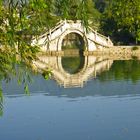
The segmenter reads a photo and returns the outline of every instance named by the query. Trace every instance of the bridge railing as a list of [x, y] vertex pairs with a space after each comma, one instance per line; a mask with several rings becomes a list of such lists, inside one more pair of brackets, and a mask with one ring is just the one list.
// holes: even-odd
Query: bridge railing
[[51, 34], [58, 29], [64, 25], [64, 20], [60, 20], [56, 25], [57, 26], [53, 27], [50, 29], [45, 33], [38, 38], [42, 38], [46, 37], [47, 34], [51, 35], [49, 34]]
[[66, 23], [62, 20], [59, 22], [58, 23], [55, 27], [50, 29], [50, 33], [52, 33], [64, 25]]
[[[50, 29], [45, 33], [40, 36], [39, 36], [38, 40], [40, 39], [44, 39], [44, 43], [46, 40], [50, 40], [51, 41], [57, 38], [62, 35], [63, 31], [65, 31], [65, 27], [66, 27], [68, 31], [68, 29], [72, 27], [71, 26], [77, 29], [77, 28], [81, 28], [79, 29], [82, 30], [87, 34], [89, 33], [85, 31], [87, 30], [86, 29], [83, 25], [81, 20], [74, 20], [76, 21], [70, 20], [61, 20], [55, 25], [57, 26], [55, 26]], [[92, 29], [89, 25], [88, 27], [89, 31], [92, 33], [90, 37], [89, 35], [89, 39], [90, 39], [98, 44], [100, 44], [104, 46], [113, 46], [113, 44], [109, 37], [107, 37], [99, 33], [96, 30]], [[94, 35], [95, 37], [94, 39], [93, 37]], [[65, 26], [64, 29], [63, 26]], [[53, 34], [54, 33], [56, 34]], [[93, 36], [92, 35], [93, 33]]]
[[[97, 32], [97, 31], [91, 28], [90, 26], [88, 26], [88, 29], [90, 29], [94, 34], [97, 35], [97, 37], [99, 37], [100, 39], [103, 40], [100, 42], [99, 43], [101, 43], [102, 41], [103, 45], [109, 45], [109, 46], [113, 46], [113, 44], [111, 40], [109, 37], [107, 37]], [[73, 20], [65, 20], [65, 23], [72, 24], [72, 23], [75, 23], [76, 24], [78, 23], [78, 24], [81, 23], [82, 26], [82, 21], [80, 20], [73, 21]], [[104, 42], [104, 43], [103, 42]]]
[[[42, 38], [46, 36], [46, 34], [51, 36], [51, 34], [52, 34], [56, 31], [60, 29], [61, 29], [61, 34], [57, 35], [56, 36], [54, 39], [50, 39], [53, 40], [61, 36], [62, 33], [64, 32], [61, 27], [62, 27], [67, 24], [77, 23], [81, 23], [81, 21], [79, 20], [74, 21], [70, 20], [62, 20], [58, 23], [57, 24], [57, 25], [51, 29], [47, 31], [48, 32], [40, 37]], [[69, 26], [69, 28], [70, 28], [70, 27]], [[68, 30], [68, 29], [67, 28], [67, 30]]]
[[107, 37], [101, 34], [94, 30], [89, 26], [88, 28], [95, 34], [103, 39], [107, 44], [112, 45], [113, 45], [112, 42], [109, 37]]

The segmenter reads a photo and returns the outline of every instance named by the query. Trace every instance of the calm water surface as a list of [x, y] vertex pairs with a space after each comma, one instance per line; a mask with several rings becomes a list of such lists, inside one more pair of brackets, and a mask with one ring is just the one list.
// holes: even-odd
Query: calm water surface
[[[81, 61], [74, 59], [76, 65], [80, 65], [81, 72], [79, 75], [80, 82], [74, 82], [67, 77], [73, 78], [78, 76], [71, 77], [71, 73], [68, 73], [68, 67], [63, 75], [67, 79], [67, 83], [63, 82], [63, 77], [58, 76], [58, 72], [54, 71], [54, 75], [52, 79], [48, 80], [45, 80], [42, 75], [32, 76], [33, 82], [29, 85], [30, 95], [25, 95], [22, 85], [18, 86], [16, 78], [13, 78], [9, 83], [3, 82], [4, 102], [1, 106], [0, 129], [0, 140], [71, 140], [138, 140], [140, 137], [140, 62], [136, 60], [122, 61], [109, 61], [108, 65], [105, 64], [106, 62], [100, 64], [101, 60], [99, 59], [95, 61], [94, 69], [92, 69], [93, 64], [88, 62], [88, 70], [84, 69], [81, 69]], [[77, 70], [73, 63], [74, 70], [74, 75]], [[85, 58], [84, 62], [88, 61], [89, 62], [90, 58]], [[61, 58], [61, 62], [67, 60], [69, 58], [63, 59]], [[63, 71], [67, 65], [63, 64]], [[102, 65], [98, 70], [98, 64]], [[91, 75], [86, 77], [85, 73]], [[67, 72], [68, 77], [65, 76]]]

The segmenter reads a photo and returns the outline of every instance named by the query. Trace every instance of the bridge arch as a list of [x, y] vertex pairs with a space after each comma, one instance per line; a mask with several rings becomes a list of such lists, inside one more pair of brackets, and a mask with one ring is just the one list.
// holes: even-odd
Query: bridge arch
[[[83, 34], [85, 33], [77, 29], [73, 28], [71, 29], [64, 30], [66, 31], [62, 34], [61, 35], [59, 39], [58, 38], [58, 42], [57, 47], [58, 51], [62, 50], [62, 45], [64, 38], [68, 35], [72, 33], [79, 35], [83, 40], [84, 46], [88, 46], [88, 40], [85, 34]], [[87, 48], [84, 49], [87, 50]]]

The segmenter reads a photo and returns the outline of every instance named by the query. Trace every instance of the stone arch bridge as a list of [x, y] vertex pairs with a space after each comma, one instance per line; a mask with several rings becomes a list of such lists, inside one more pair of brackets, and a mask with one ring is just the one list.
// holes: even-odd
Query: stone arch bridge
[[40, 46], [41, 50], [46, 52], [47, 51], [61, 51], [62, 49], [62, 42], [65, 36], [71, 33], [75, 33], [79, 35], [83, 38], [85, 45], [86, 46], [85, 51], [93, 51], [98, 49], [102, 49], [104, 47], [109, 47], [113, 46], [113, 44], [109, 37], [104, 36], [100, 34], [95, 30], [94, 30], [90, 27], [85, 28], [80, 20], [75, 21], [69, 20], [63, 20], [58, 23], [57, 24], [56, 26], [45, 33], [41, 35], [37, 38], [33, 38], [32, 43], [32, 45], [36, 45]]

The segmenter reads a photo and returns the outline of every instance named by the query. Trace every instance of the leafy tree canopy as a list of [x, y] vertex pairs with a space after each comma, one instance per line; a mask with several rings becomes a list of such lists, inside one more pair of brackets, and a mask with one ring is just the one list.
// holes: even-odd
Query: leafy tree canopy
[[[126, 37], [128, 42], [125, 43], [133, 42], [132, 40], [136, 39], [135, 40], [136, 45], [140, 40], [140, 1], [138, 0], [110, 0], [107, 7], [106, 8], [105, 12], [103, 14], [103, 19], [102, 26], [104, 31], [108, 34], [114, 37], [117, 37], [118, 40], [120, 35], [122, 38], [122, 42], [125, 42], [125, 37]], [[124, 34], [124, 37], [121, 36]]]

